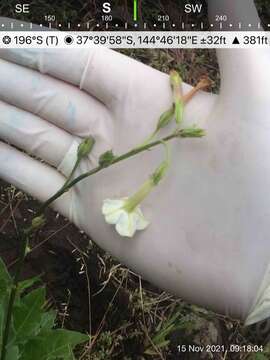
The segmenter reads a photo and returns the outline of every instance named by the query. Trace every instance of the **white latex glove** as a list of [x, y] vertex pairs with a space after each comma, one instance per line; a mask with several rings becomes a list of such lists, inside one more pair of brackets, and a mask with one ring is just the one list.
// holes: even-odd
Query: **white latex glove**
[[[270, 110], [270, 54], [268, 49], [257, 50], [226, 50], [218, 52], [222, 78], [220, 97], [200, 92], [186, 107], [184, 125], [197, 124], [208, 132], [204, 139], [174, 140], [172, 165], [169, 175], [143, 203], [143, 212], [152, 225], [131, 239], [122, 238], [105, 221], [101, 211], [103, 200], [109, 198], [119, 198], [133, 194], [163, 158], [163, 148], [158, 148], [115, 166], [78, 184], [75, 188], [55, 203], [54, 208], [68, 218], [87, 233], [102, 247], [149, 281], [187, 300], [228, 315], [246, 320], [246, 325], [269, 317], [269, 263], [270, 243], [268, 239], [270, 210], [269, 203], [270, 163], [269, 128]], [[84, 137], [93, 135], [97, 142], [89, 158], [81, 163], [76, 175], [95, 167], [100, 154], [112, 148], [116, 154], [122, 153], [142, 142], [154, 130], [159, 115], [171, 105], [171, 92], [168, 76], [113, 51], [98, 48], [89, 50], [0, 50], [0, 97], [0, 138], [44, 160], [47, 164], [38, 161], [4, 143], [0, 143], [0, 176], [43, 202], [60, 188], [73, 165], [78, 143]]]

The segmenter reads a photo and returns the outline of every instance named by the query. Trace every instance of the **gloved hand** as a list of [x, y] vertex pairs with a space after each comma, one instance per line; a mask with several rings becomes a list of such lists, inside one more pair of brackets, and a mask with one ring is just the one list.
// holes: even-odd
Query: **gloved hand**
[[[122, 238], [105, 221], [101, 211], [103, 200], [109, 198], [121, 198], [133, 193], [163, 159], [163, 149], [157, 148], [113, 167], [82, 182], [54, 203], [54, 208], [91, 236], [99, 245], [151, 282], [187, 300], [228, 315], [244, 319], [248, 325], [269, 316], [269, 260], [270, 244], [268, 240], [269, 218], [268, 186], [270, 179], [269, 140], [270, 96], [269, 49], [256, 50], [224, 50], [219, 52], [222, 80], [221, 94], [217, 97], [203, 92], [199, 94], [186, 106], [184, 125], [195, 123], [206, 130], [207, 136], [202, 139], [174, 140], [172, 165], [168, 176], [143, 203], [143, 210], [151, 225], [131, 239]], [[77, 171], [77, 175], [95, 167], [100, 154], [112, 148], [117, 155], [139, 144], [154, 130], [159, 115], [171, 105], [171, 92], [168, 76], [113, 51], [98, 48], [87, 50], [0, 50], [0, 128], [0, 138], [44, 160], [46, 164], [34, 159], [3, 142], [0, 143], [0, 174], [2, 178], [44, 202], [62, 186], [74, 163], [78, 143], [86, 136], [93, 135], [97, 142], [88, 159], [83, 160]], [[185, 84], [184, 93], [189, 88]]]

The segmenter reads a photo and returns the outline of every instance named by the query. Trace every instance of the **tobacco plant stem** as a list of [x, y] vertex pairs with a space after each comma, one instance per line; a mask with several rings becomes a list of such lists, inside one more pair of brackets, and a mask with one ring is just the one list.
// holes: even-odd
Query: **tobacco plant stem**
[[[83, 174], [79, 176], [75, 179], [68, 182], [66, 186], [64, 186], [54, 195], [43, 204], [38, 211], [36, 216], [40, 216], [49, 205], [50, 205], [57, 199], [65, 193], [76, 184], [84, 179], [102, 171], [104, 168], [112, 166], [118, 163], [127, 159], [135, 156], [140, 153], [162, 144], [173, 139], [178, 138], [188, 138], [184, 135], [185, 133], [185, 129], [179, 130], [161, 139], [142, 146], [134, 149], [124, 154], [117, 157], [113, 160], [109, 166], [102, 166], [100, 165], [90, 171]], [[201, 137], [205, 135], [203, 134], [200, 136], [193, 136], [196, 137]]]

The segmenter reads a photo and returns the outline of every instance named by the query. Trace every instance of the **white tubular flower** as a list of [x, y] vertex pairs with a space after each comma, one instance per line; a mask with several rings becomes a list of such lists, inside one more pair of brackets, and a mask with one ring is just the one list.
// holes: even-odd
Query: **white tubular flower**
[[169, 165], [169, 151], [165, 142], [164, 144], [167, 151], [166, 158], [156, 170], [150, 177], [141, 187], [135, 194], [130, 197], [114, 200], [108, 199], [103, 202], [102, 212], [105, 217], [105, 219], [108, 224], [115, 225], [116, 230], [121, 236], [126, 237], [133, 237], [137, 230], [142, 230], [146, 229], [149, 223], [145, 218], [140, 208], [140, 205], [143, 201], [149, 194], [155, 186], [157, 186], [165, 175], [168, 169]]
[[116, 200], [112, 200], [108, 199], [104, 201], [103, 205], [102, 212], [105, 217], [106, 222], [109, 224], [115, 225], [117, 231], [121, 236], [126, 237], [133, 237], [137, 230], [144, 230], [150, 223], [145, 219], [143, 214], [139, 206], [130, 211], [128, 210], [129, 204], [129, 199], [127, 198]]

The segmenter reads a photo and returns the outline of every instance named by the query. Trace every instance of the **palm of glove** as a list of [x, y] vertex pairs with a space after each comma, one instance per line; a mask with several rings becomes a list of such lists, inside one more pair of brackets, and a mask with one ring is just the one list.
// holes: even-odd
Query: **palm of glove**
[[[236, 55], [223, 54], [225, 61], [221, 60], [223, 80], [223, 85], [220, 97], [201, 93], [194, 98], [186, 108], [184, 125], [197, 124], [207, 130], [207, 136], [201, 140], [176, 140], [173, 144], [173, 155], [170, 173], [160, 186], [144, 201], [143, 208], [146, 217], [152, 225], [130, 241], [119, 237], [113, 228], [105, 223], [101, 210], [103, 200], [109, 198], [120, 198], [132, 194], [147, 178], [163, 157], [162, 148], [151, 151], [108, 169], [104, 172], [82, 182], [55, 203], [55, 208], [89, 234], [101, 246], [156, 284], [188, 299], [230, 315], [245, 317], [251, 306], [269, 261], [268, 223], [269, 211], [267, 191], [270, 178], [269, 163], [269, 82], [265, 78], [261, 68], [269, 65], [269, 53], [250, 51]], [[37, 69], [48, 76], [23, 67], [2, 61], [0, 87], [2, 121], [0, 127], [2, 138], [27, 151], [45, 160], [50, 166], [38, 163], [1, 143], [1, 174], [6, 180], [14, 183], [43, 201], [59, 189], [66, 178], [53, 168], [58, 168], [66, 176], [71, 170], [75, 152], [69, 151], [73, 143], [91, 134], [95, 137], [97, 142], [92, 154], [80, 164], [77, 175], [96, 166], [100, 154], [112, 148], [116, 154], [120, 154], [141, 143], [154, 129], [160, 114], [170, 106], [172, 100], [168, 76], [115, 53], [99, 49], [88, 57], [88, 52], [72, 53], [53, 52], [1, 51], [0, 56], [8, 60]], [[67, 61], [62, 63], [65, 54]]]

